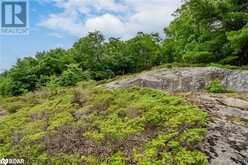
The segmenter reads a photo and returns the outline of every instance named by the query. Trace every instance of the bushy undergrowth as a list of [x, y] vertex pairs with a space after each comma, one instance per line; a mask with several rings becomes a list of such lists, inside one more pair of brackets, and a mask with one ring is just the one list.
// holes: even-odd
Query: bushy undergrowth
[[[160, 91], [147, 88], [134, 87], [126, 89], [108, 90], [96, 86], [94, 82], [82, 83], [76, 87], [65, 90], [56, 94], [46, 93], [46, 99], [38, 93], [32, 97], [37, 99], [36, 103], [23, 105], [15, 110], [17, 111], [4, 118], [0, 119], [0, 157], [15, 158], [24, 158], [27, 164], [62, 164], [117, 165], [131, 164], [144, 165], [159, 165], [176, 164], [180, 165], [201, 164], [206, 164], [207, 160], [206, 156], [198, 150], [199, 146], [206, 132], [207, 114], [188, 104], [181, 98], [170, 96]], [[2, 100], [2, 103], [11, 107], [20, 102], [20, 99], [28, 99], [29, 95], [17, 97], [11, 101]]]
[[212, 81], [207, 87], [207, 90], [212, 93], [223, 93], [225, 91], [224, 88], [219, 80], [214, 80], [216, 81]]
[[215, 80], [211, 82], [206, 88], [208, 92], [215, 93], [234, 93], [234, 91], [230, 89], [227, 88], [221, 84], [221, 81], [217, 80]]

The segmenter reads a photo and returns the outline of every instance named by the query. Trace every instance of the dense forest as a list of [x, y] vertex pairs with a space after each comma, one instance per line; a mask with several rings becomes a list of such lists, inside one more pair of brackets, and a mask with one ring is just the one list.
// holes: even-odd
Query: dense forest
[[164, 31], [166, 36], [162, 39], [158, 34], [147, 34], [140, 32], [134, 37], [126, 41], [116, 38], [111, 38], [107, 39], [99, 32], [92, 32], [78, 40], [71, 49], [66, 50], [59, 48], [45, 52], [39, 52], [33, 57], [28, 57], [18, 60], [16, 64], [9, 70], [1, 74], [0, 79], [0, 95], [18, 95], [46, 86], [54, 87], [59, 86], [71, 86], [82, 80], [102, 80], [115, 77], [114, 76], [137, 72], [162, 64], [175, 62], [180, 63], [198, 63], [203, 64], [216, 63], [224, 65], [236, 65], [240, 66], [248, 64], [248, 0], [185, 0], [185, 3], [175, 13], [175, 20]]

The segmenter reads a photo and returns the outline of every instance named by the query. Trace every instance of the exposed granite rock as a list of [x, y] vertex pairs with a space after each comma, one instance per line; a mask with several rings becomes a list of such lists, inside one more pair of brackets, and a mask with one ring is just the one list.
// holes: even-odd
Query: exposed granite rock
[[248, 113], [248, 103], [247, 101], [235, 98], [228, 97], [224, 97], [217, 100], [219, 101], [219, 102], [227, 106], [231, 107], [235, 107], [239, 109], [246, 110], [247, 110]]
[[[210, 118], [208, 125], [208, 133], [206, 137], [202, 146], [202, 150], [209, 156], [209, 165], [234, 165], [238, 164], [243, 165], [248, 165], [248, 111], [244, 109], [248, 109], [248, 101], [243, 100], [236, 98], [228, 97], [223, 94], [194, 93], [187, 97], [186, 98], [188, 101], [200, 107], [209, 114]], [[239, 105], [233, 102], [234, 99], [237, 103], [241, 102], [244, 103]], [[229, 100], [233, 100], [230, 103]], [[234, 103], [234, 107], [232, 103]]]
[[127, 87], [131, 85], [137, 85], [155, 88], [164, 90], [169, 91], [178, 91], [182, 92], [193, 91], [199, 91], [203, 89], [214, 80], [220, 80], [223, 85], [228, 88], [240, 92], [248, 92], [248, 71], [231, 70], [213, 67], [188, 67], [184, 68], [176, 68], [170, 69], [166, 68], [158, 70], [146, 72], [137, 76], [137, 77], [127, 80], [115, 81], [110, 83], [105, 86], [111, 88], [123, 88]]
[[238, 92], [248, 93], [248, 71], [231, 70], [212, 67], [199, 67], [197, 68], [184, 68], [162, 69], [143, 73], [133, 78], [126, 80], [116, 81], [106, 84], [106, 87], [111, 89], [116, 88], [123, 88], [135, 85], [159, 89], [170, 92], [172, 94], [184, 96], [191, 103], [198, 106], [209, 114], [210, 118], [208, 125], [208, 133], [202, 145], [202, 149], [209, 157], [209, 165], [248, 165], [248, 98], [244, 99], [240, 99], [239, 97], [229, 96], [222, 94], [210, 94], [202, 92], [205, 87], [214, 80], [220, 80], [223, 86]]

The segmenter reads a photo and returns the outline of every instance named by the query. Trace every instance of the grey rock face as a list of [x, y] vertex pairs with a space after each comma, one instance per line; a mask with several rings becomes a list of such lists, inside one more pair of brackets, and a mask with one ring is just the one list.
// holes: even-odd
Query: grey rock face
[[106, 84], [106, 87], [111, 89], [116, 88], [125, 88], [134, 85], [149, 87], [171, 92], [176, 95], [182, 95], [191, 103], [198, 106], [209, 114], [210, 119], [208, 125], [208, 133], [202, 145], [202, 151], [206, 153], [209, 157], [209, 165], [248, 165], [248, 97], [241, 98], [222, 94], [210, 94], [202, 92], [204, 88], [214, 80], [220, 80], [223, 86], [235, 91], [248, 94], [248, 71], [237, 71], [212, 67], [200, 67], [198, 68], [183, 68], [163, 69], [146, 72], [134, 78], [127, 80], [116, 81]]
[[[198, 93], [194, 94], [187, 98], [188, 101], [200, 107], [209, 114], [210, 118], [208, 125], [208, 133], [206, 137], [202, 146], [202, 151], [206, 153], [209, 157], [209, 165], [248, 165], [248, 111], [246, 110], [248, 107], [247, 105], [248, 101], [232, 97], [228, 97], [222, 94], [214, 94]], [[235, 99], [237, 103], [241, 102], [243, 103], [239, 105], [233, 102], [231, 102]], [[230, 103], [229, 100], [232, 100]]]
[[248, 92], [248, 71], [236, 71], [225, 69], [213, 67], [187, 67], [185, 68], [162, 69], [153, 71], [146, 72], [134, 78], [127, 80], [118, 81], [112, 82], [106, 85], [107, 88], [123, 88], [127, 87], [131, 85], [138, 85], [142, 86], [155, 88], [164, 90], [177, 92], [178, 91], [182, 92], [193, 91], [199, 91], [203, 89], [214, 80], [220, 80], [223, 85], [228, 88], [240, 92]]

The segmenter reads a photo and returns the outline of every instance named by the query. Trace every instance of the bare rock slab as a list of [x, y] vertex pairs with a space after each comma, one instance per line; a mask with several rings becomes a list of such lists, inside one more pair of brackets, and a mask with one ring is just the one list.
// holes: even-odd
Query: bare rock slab
[[239, 92], [248, 92], [248, 71], [232, 70], [225, 69], [214, 67], [187, 67], [185, 68], [174, 68], [170, 69], [166, 68], [147, 72], [141, 74], [136, 77], [127, 80], [115, 81], [110, 83], [105, 86], [108, 88], [124, 88], [133, 85], [137, 85], [165, 90], [168, 91], [184, 92], [193, 91], [200, 91], [204, 89], [210, 83], [215, 80], [220, 80], [223, 86], [227, 87], [229, 89]]

